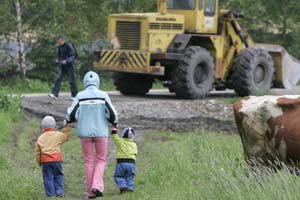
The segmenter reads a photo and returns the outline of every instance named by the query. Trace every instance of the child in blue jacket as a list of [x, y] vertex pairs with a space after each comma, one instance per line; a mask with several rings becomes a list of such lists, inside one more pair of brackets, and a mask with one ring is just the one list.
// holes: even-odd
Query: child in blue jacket
[[109, 133], [109, 124], [116, 128], [118, 121], [118, 115], [107, 93], [99, 89], [100, 85], [100, 79], [97, 73], [90, 71], [84, 77], [83, 83], [85, 90], [77, 94], [70, 108], [68, 108], [66, 119], [67, 123], [77, 122], [77, 132], [81, 142], [86, 178], [86, 188], [88, 199], [92, 199], [103, 196], [104, 190], [104, 182], [103, 177], [106, 164], [107, 154], [107, 148]]

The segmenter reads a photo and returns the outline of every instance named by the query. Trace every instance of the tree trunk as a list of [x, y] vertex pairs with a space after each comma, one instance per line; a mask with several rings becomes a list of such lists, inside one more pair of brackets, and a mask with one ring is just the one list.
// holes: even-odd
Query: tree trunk
[[18, 51], [18, 71], [20, 72], [20, 76], [23, 78], [27, 77], [26, 76], [26, 58], [24, 44], [23, 31], [21, 14], [21, 8], [19, 0], [15, 0], [15, 4], [17, 21], [17, 35]]

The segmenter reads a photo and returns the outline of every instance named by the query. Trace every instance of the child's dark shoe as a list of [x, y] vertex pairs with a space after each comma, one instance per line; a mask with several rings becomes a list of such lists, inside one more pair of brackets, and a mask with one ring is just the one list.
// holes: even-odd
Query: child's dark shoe
[[88, 199], [94, 199], [98, 197], [95, 196], [88, 196]]
[[56, 197], [64, 198], [66, 196], [63, 194], [58, 194]]
[[103, 197], [103, 193], [97, 189], [93, 188], [92, 191], [92, 193], [96, 194], [95, 195], [95, 197]]
[[120, 194], [126, 193], [127, 192], [127, 188], [120, 188]]

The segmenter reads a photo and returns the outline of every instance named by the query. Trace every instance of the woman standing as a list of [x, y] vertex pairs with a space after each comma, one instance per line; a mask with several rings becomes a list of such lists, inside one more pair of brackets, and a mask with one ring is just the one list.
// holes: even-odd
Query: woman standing
[[[77, 122], [78, 135], [81, 141], [82, 150], [84, 162], [88, 197], [90, 199], [103, 196], [104, 188], [103, 177], [107, 153], [107, 142], [109, 134], [109, 122], [116, 128], [118, 121], [117, 113], [116, 111], [111, 103], [110, 99], [106, 92], [99, 90], [100, 82], [98, 74], [92, 71], [85, 74], [83, 82], [85, 89], [76, 96], [70, 108], [68, 108], [66, 119], [68, 123]], [[94, 148], [97, 156], [94, 159]]]

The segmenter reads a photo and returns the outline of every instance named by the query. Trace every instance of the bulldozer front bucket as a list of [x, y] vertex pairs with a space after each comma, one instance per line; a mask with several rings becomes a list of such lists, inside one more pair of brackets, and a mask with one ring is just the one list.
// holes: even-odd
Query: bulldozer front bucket
[[260, 48], [265, 50], [268, 51], [273, 58], [275, 66], [275, 75], [274, 86], [278, 88], [282, 88], [291, 89], [297, 84], [300, 78], [300, 61], [295, 58], [288, 53], [285, 48], [279, 45], [267, 44], [255, 44], [255, 48]]

